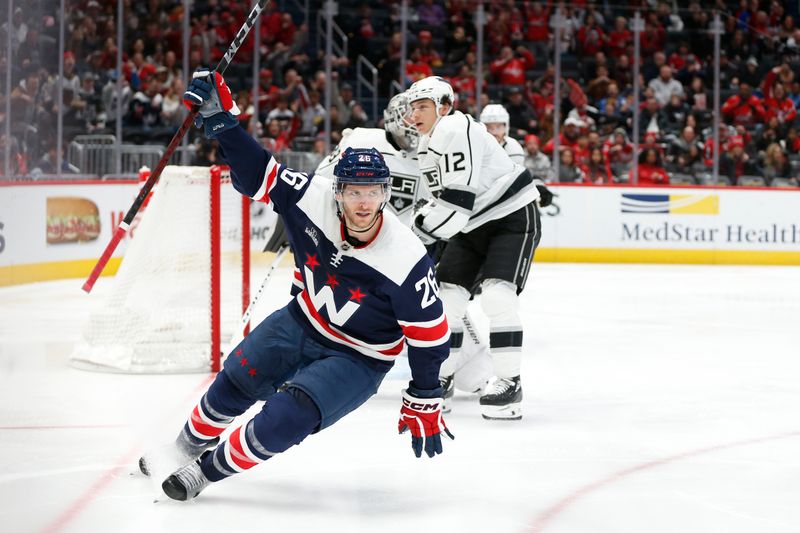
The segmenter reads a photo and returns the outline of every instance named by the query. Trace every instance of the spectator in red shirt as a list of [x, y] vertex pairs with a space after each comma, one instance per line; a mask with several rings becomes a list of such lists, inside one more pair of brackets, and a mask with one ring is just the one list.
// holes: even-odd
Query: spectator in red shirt
[[586, 56], [593, 55], [603, 50], [607, 40], [607, 38], [602, 28], [597, 23], [593, 14], [588, 14], [584, 24], [577, 32], [576, 37], [579, 52]]
[[442, 60], [439, 54], [432, 46], [432, 35], [430, 31], [426, 30], [419, 31], [417, 50], [419, 51], [419, 59], [420, 61], [429, 65], [434, 68], [442, 66]]
[[296, 31], [296, 27], [290, 13], [281, 13], [280, 28], [275, 40], [287, 46], [291, 46], [293, 44]]
[[465, 95], [474, 95], [476, 91], [476, 79], [474, 74], [466, 64], [462, 64], [459, 68], [457, 75], [449, 80], [453, 89], [456, 94]]
[[787, 97], [784, 84], [780, 81], [776, 81], [779, 72], [783, 67], [774, 67], [766, 76], [764, 82], [764, 93], [765, 97], [763, 103], [765, 110], [765, 120], [768, 121], [774, 117], [778, 119], [778, 124], [782, 127], [794, 121], [797, 116], [797, 111], [794, 103], [791, 99]]
[[626, 55], [628, 47], [633, 44], [633, 34], [627, 27], [627, 18], [620, 16], [615, 19], [614, 29], [608, 34], [608, 52], [611, 57], [618, 58], [623, 55]]
[[275, 3], [271, 2], [268, 2], [260, 16], [261, 22], [261, 42], [272, 46], [276, 41], [280, 32], [282, 19], [281, 14], [278, 10]]
[[720, 156], [719, 167], [719, 174], [725, 176], [729, 177], [733, 185], [737, 184], [739, 178], [744, 175], [750, 175], [757, 174], [759, 170], [757, 166], [750, 159], [744, 148], [744, 141], [738, 136], [731, 139], [728, 151]]
[[587, 135], [581, 134], [578, 138], [576, 145], [574, 148], [574, 156], [576, 164], [580, 167], [585, 170], [588, 166], [590, 162], [591, 151], [589, 147], [589, 140]]
[[535, 60], [533, 54], [523, 46], [519, 46], [515, 51], [509, 46], [504, 46], [501, 50], [499, 58], [490, 63], [490, 70], [497, 82], [502, 85], [523, 85], [525, 82], [525, 70], [532, 68], [535, 64]]
[[733, 95], [727, 99], [721, 110], [723, 117], [729, 122], [746, 126], [746, 127], [753, 126], [763, 121], [765, 117], [765, 111], [761, 99], [754, 95], [749, 84], [742, 82], [740, 85], [738, 94]]
[[[730, 138], [735, 134], [735, 130], [731, 127], [723, 123], [721, 123], [719, 127], [719, 141], [721, 148], [720, 155], [728, 151], [730, 147]], [[713, 137], [709, 136], [704, 143], [704, 150], [703, 157], [705, 165], [710, 167], [713, 166], [713, 160], [715, 149]]]
[[610, 174], [617, 177], [624, 176], [628, 171], [633, 161], [634, 153], [634, 146], [629, 140], [626, 132], [624, 128], [617, 128], [612, 135], [603, 145], [603, 152], [607, 167]]
[[419, 49], [415, 49], [411, 54], [406, 64], [406, 76], [409, 81], [412, 82], [434, 75], [430, 65], [421, 60]]
[[603, 155], [603, 151], [600, 147], [596, 147], [591, 150], [589, 161], [583, 170], [585, 175], [584, 182], [588, 184], [609, 184], [613, 182], [613, 178]]
[[273, 72], [269, 69], [261, 69], [259, 76], [259, 93], [258, 98], [259, 110], [259, 114], [265, 116], [275, 106], [280, 95], [280, 90], [277, 86], [273, 84]]
[[668, 63], [675, 73], [680, 73], [682, 78], [686, 70], [693, 66], [696, 66], [698, 70], [702, 69], [702, 63], [696, 55], [690, 51], [688, 43], [684, 42], [681, 42], [677, 50], [669, 56]]
[[[574, 152], [578, 147], [578, 140], [580, 136], [580, 128], [582, 127], [582, 123], [577, 119], [570, 117], [564, 123], [563, 128], [559, 134], [559, 151], [570, 150], [572, 156], [574, 157]], [[554, 139], [550, 139], [542, 149], [543, 152], [549, 155], [553, 153], [554, 145]]]
[[547, 43], [549, 36], [548, 28], [550, 13], [550, 9], [543, 6], [542, 2], [533, 2], [526, 12], [526, 23], [527, 21], [526, 36], [527, 40], [536, 43]]
[[[638, 167], [638, 185], [669, 185], [669, 176], [666, 171], [662, 166], [661, 159], [657, 151], [650, 147], [641, 154]], [[631, 170], [630, 177], [630, 181], [633, 182], [633, 170]]]
[[666, 38], [666, 33], [663, 27], [658, 20], [656, 12], [651, 12], [645, 25], [645, 29], [640, 35], [640, 49], [643, 57], [649, 57], [657, 51], [664, 49]]

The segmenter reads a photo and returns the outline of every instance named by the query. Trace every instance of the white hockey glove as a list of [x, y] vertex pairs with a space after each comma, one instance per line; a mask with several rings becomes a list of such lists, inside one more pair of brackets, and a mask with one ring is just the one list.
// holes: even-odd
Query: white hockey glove
[[205, 126], [205, 137], [214, 138], [219, 134], [238, 125], [237, 116], [241, 113], [233, 98], [230, 90], [220, 74], [200, 66], [193, 74], [193, 78], [189, 86], [183, 95], [184, 104], [191, 110], [194, 106], [201, 106], [195, 121], [195, 127]]

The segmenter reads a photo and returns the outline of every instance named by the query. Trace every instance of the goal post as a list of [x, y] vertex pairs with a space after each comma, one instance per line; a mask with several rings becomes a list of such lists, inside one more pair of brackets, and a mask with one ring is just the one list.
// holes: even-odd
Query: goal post
[[137, 224], [132, 226], [131, 239], [107, 297], [92, 313], [71, 359], [73, 366], [93, 370], [134, 373], [170, 373], [220, 371], [222, 352], [240, 324], [242, 314], [249, 304], [250, 244], [250, 200], [233, 189], [228, 167], [198, 167], [167, 166]]

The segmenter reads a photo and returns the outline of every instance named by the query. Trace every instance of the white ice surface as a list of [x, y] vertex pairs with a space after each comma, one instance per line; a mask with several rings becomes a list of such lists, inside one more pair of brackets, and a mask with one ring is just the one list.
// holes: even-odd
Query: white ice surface
[[[142, 450], [173, 439], [208, 382], [207, 375], [136, 376], [93, 373], [70, 368], [67, 358], [91, 307], [98, 305], [111, 280], [102, 279], [90, 297], [80, 291], [81, 279], [0, 289], [0, 531], [137, 532], [420, 532], [691, 533], [800, 533], [800, 269], [783, 267], [636, 266], [536, 264], [521, 306], [525, 325], [524, 418], [520, 423], [482, 421], [475, 398], [459, 393], [448, 422], [457, 440], [444, 442], [445, 453], [432, 460], [413, 457], [408, 436], [396, 434], [399, 393], [407, 371], [393, 371], [375, 398], [334, 426], [248, 472], [209, 487], [193, 503], [172, 502], [160, 494], [159, 482], [136, 473], [136, 461]], [[278, 269], [258, 310], [261, 315], [285, 302], [290, 270]]]

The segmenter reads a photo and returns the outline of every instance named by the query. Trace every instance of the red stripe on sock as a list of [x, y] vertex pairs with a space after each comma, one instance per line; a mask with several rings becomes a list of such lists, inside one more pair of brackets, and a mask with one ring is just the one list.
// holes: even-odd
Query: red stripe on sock
[[241, 426], [234, 431], [228, 441], [228, 445], [231, 446], [231, 452], [230, 454], [231, 458], [239, 468], [246, 469], [252, 468], [254, 466], [259, 463], [253, 461], [246, 456], [241, 441], [241, 434], [245, 426]]
[[194, 408], [194, 409], [189, 420], [189, 422], [196, 433], [209, 440], [221, 434], [226, 429], [223, 427], [218, 427], [207, 424], [200, 415], [199, 405]]

